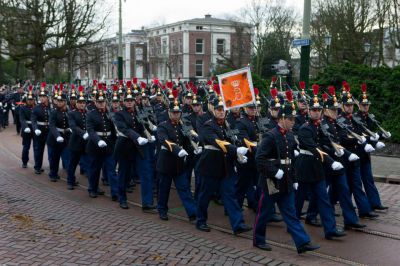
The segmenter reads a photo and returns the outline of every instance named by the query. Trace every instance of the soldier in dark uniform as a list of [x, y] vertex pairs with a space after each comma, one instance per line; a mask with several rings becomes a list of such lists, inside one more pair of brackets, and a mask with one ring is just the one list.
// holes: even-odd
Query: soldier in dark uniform
[[[60, 90], [56, 95], [57, 101], [57, 106], [51, 111], [49, 121], [49, 132], [47, 140], [48, 153], [48, 157], [50, 166], [50, 170], [49, 175], [50, 181], [55, 182], [60, 178], [58, 174], [60, 159], [62, 156], [69, 152], [67, 147], [71, 133], [69, 126], [68, 115], [67, 102], [67, 95]], [[65, 166], [68, 168], [68, 165]]]
[[76, 168], [78, 164], [85, 154], [85, 148], [87, 144], [87, 140], [89, 136], [86, 129], [86, 98], [83, 91], [83, 86], [79, 86], [79, 95], [76, 104], [76, 108], [68, 113], [69, 123], [72, 133], [70, 140], [68, 144], [68, 148], [71, 154], [70, 161], [68, 168], [67, 187], [68, 190], [73, 190], [74, 186], [78, 185], [75, 174]]
[[19, 116], [20, 107], [25, 104], [23, 102], [24, 92], [23, 87], [19, 85], [16, 92], [12, 95], [12, 102], [11, 102], [13, 110], [12, 110], [14, 122], [16, 125], [17, 134], [20, 134], [21, 129], [21, 125], [20, 121]]
[[231, 128], [235, 128], [237, 120], [241, 117], [241, 108], [231, 108], [227, 114], [226, 119]]
[[[374, 149], [371, 144], [369, 144], [364, 136], [361, 136], [362, 132], [358, 128], [353, 119], [354, 101], [350, 92], [350, 85], [345, 84], [346, 91], [342, 96], [342, 112], [337, 120], [338, 124], [343, 130], [340, 131], [340, 143], [345, 149], [361, 158], [363, 151], [368, 153], [374, 151]], [[350, 190], [354, 197], [357, 206], [359, 217], [364, 218], [377, 218], [379, 215], [373, 212], [363, 188], [362, 184], [360, 166], [360, 160], [355, 161], [346, 163], [345, 167], [347, 179]]]
[[222, 201], [229, 217], [232, 230], [235, 234], [239, 234], [251, 230], [249, 226], [244, 223], [243, 215], [235, 197], [235, 183], [237, 179], [237, 175], [234, 168], [234, 164], [237, 159], [244, 163], [248, 160], [245, 156], [248, 149], [244, 147], [237, 147], [228, 141], [226, 124], [225, 123], [225, 112], [223, 108], [223, 100], [217, 97], [214, 101], [214, 113], [212, 118], [203, 124], [202, 137], [204, 144], [204, 149], [197, 165], [201, 181], [200, 190], [197, 205], [197, 229], [208, 232], [210, 229], [207, 224], [207, 210], [211, 197], [216, 191], [220, 191]]
[[69, 106], [69, 111], [72, 111], [76, 109], [77, 97], [76, 91], [75, 89], [75, 85], [72, 84], [71, 87], [71, 91], [69, 97], [69, 103], [68, 108]]
[[324, 167], [330, 168], [335, 171], [343, 170], [343, 165], [333, 159], [326, 153], [322, 151], [322, 139], [324, 138], [320, 126], [322, 111], [322, 106], [318, 97], [319, 85], [313, 85], [313, 90], [314, 96], [310, 101], [309, 105], [310, 111], [310, 120], [301, 126], [298, 132], [300, 154], [297, 158], [295, 164], [296, 177], [299, 179], [299, 189], [296, 195], [296, 214], [300, 217], [305, 198], [311, 193], [311, 197], [317, 201], [317, 206], [324, 229], [326, 239], [331, 239], [334, 237], [344, 237], [345, 233], [336, 229], [336, 225], [334, 209], [329, 199], [326, 189], [326, 184], [324, 171]]
[[[355, 161], [359, 159], [357, 155], [348, 151], [338, 144], [340, 141], [340, 133], [341, 129], [337, 126], [336, 121], [338, 113], [337, 110], [339, 105], [337, 99], [334, 86], [329, 87], [330, 96], [324, 92], [323, 96], [324, 118], [321, 123], [321, 129], [325, 137], [321, 139], [322, 149], [326, 152], [333, 158], [344, 165], [349, 162]], [[326, 180], [331, 202], [334, 206], [338, 200], [341, 206], [344, 220], [345, 228], [363, 228], [365, 225], [360, 224], [352, 203], [351, 195], [347, 181], [345, 169], [342, 169], [338, 171], [333, 171], [331, 168], [325, 167]]]
[[291, 130], [294, 124], [295, 107], [290, 96], [288, 102], [279, 110], [277, 127], [265, 134], [257, 150], [256, 159], [257, 168], [260, 174], [258, 185], [263, 189], [260, 199], [254, 225], [253, 242], [254, 246], [263, 250], [271, 250], [271, 248], [266, 242], [266, 231], [267, 219], [274, 213], [274, 202], [278, 204], [281, 213], [287, 226], [287, 230], [291, 235], [294, 241], [299, 254], [307, 251], [311, 251], [319, 248], [319, 245], [312, 244], [309, 236], [305, 231], [303, 226], [295, 213], [294, 192], [299, 186], [295, 177], [292, 162], [295, 158], [294, 151], [296, 144]]
[[[364, 150], [360, 150], [360, 165], [361, 179], [367, 196], [372, 209], [375, 210], [385, 210], [389, 208], [382, 205], [379, 193], [374, 181], [372, 171], [371, 160], [370, 153]], [[360, 132], [367, 133], [365, 128], [372, 131], [376, 129], [376, 125], [372, 120], [369, 114], [369, 109], [371, 103], [367, 95], [367, 87], [365, 83], [362, 86], [362, 93], [359, 99], [359, 111], [355, 114], [359, 119], [360, 123], [358, 126]], [[369, 136], [369, 143], [375, 147], [375, 149], [382, 149], [386, 145], [378, 139], [381, 137], [388, 138], [390, 137], [390, 133], [385, 132], [386, 134], [379, 135], [375, 132], [375, 136]]]
[[301, 81], [300, 84], [301, 91], [298, 94], [298, 99], [297, 104], [298, 102], [298, 108], [296, 116], [295, 125], [294, 125], [292, 130], [295, 135], [297, 135], [298, 130], [307, 120], [308, 122], [308, 111], [307, 100], [305, 90], [305, 82]]
[[182, 113], [185, 114], [191, 114], [193, 112], [192, 108], [193, 94], [189, 89], [186, 94], [184, 96], [184, 102], [182, 108]]
[[182, 111], [177, 100], [170, 103], [169, 114], [169, 119], [158, 126], [157, 133], [158, 140], [161, 148], [160, 149], [156, 166], [156, 170], [159, 175], [159, 184], [158, 203], [157, 207], [159, 214], [161, 220], [168, 220], [168, 200], [172, 182], [173, 180], [179, 196], [185, 209], [190, 221], [194, 221], [196, 218], [196, 205], [190, 189], [190, 179], [187, 178], [188, 174], [187, 172], [190, 171], [190, 177], [192, 169], [188, 169], [186, 166], [186, 158], [193, 149], [188, 138], [183, 135], [180, 120]]
[[118, 194], [121, 208], [128, 209], [126, 191], [132, 177], [134, 171], [136, 171], [141, 180], [141, 188], [142, 210], [145, 211], [150, 211], [154, 209], [153, 202], [153, 182], [152, 165], [149, 159], [149, 154], [150, 150], [148, 147], [149, 141], [154, 141], [155, 137], [150, 135], [146, 128], [139, 122], [136, 116], [138, 110], [135, 105], [134, 94], [128, 86], [124, 100], [125, 107], [114, 115], [114, 121], [117, 131], [118, 138], [116, 144], [114, 155], [119, 165], [118, 178]]
[[101, 169], [107, 172], [106, 175], [109, 179], [110, 183], [112, 200], [114, 201], [118, 200], [117, 176], [115, 170], [115, 163], [113, 155], [115, 140], [115, 129], [107, 111], [105, 94], [104, 90], [100, 90], [96, 95], [96, 99], [95, 104], [96, 108], [89, 112], [86, 117], [87, 125], [86, 129], [89, 135], [88, 142], [86, 148], [86, 152], [89, 158], [89, 185], [88, 190], [90, 198], [95, 198], [99, 195], [104, 195], [103, 191], [99, 190], [99, 182]]
[[40, 89], [39, 96], [40, 103], [33, 108], [31, 116], [32, 127], [34, 131], [35, 135], [33, 140], [34, 156], [35, 164], [34, 166], [35, 174], [41, 174], [43, 171], [42, 167], [43, 159], [43, 155], [49, 130], [49, 119], [50, 109], [49, 105], [48, 92], [45, 90], [46, 84], [43, 82]]
[[23, 147], [21, 160], [22, 158], [22, 168], [27, 168], [27, 164], [29, 160], [29, 152], [30, 148], [33, 138], [33, 132], [31, 118], [32, 109], [33, 109], [35, 102], [32, 93], [33, 86], [29, 86], [29, 89], [28, 94], [26, 98], [26, 105], [24, 105], [20, 106], [19, 112], [19, 116], [21, 127], [22, 145]]

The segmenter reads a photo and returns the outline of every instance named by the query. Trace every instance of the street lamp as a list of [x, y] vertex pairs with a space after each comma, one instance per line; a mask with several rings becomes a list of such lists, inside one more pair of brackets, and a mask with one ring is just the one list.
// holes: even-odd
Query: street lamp
[[328, 67], [329, 63], [329, 55], [330, 47], [332, 39], [332, 37], [329, 33], [324, 37], [326, 48], [326, 58], [327, 56], [326, 60], [326, 64]]
[[370, 51], [372, 45], [369, 43], [364, 43], [364, 51], [365, 53], [364, 60], [363, 60], [366, 65], [367, 62], [367, 57]]

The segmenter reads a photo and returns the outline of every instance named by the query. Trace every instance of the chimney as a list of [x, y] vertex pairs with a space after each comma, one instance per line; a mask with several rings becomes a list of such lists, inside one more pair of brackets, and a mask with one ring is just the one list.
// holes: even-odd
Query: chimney
[[211, 14], [206, 14], [205, 16], [206, 20], [207, 18], [211, 18]]

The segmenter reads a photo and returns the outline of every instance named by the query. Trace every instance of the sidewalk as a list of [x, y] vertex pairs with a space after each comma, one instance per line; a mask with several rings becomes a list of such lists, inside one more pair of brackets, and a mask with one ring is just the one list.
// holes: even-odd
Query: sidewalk
[[372, 156], [371, 157], [372, 165], [372, 169], [374, 177], [379, 180], [385, 182], [391, 180], [398, 180], [400, 183], [400, 158], [394, 157]]

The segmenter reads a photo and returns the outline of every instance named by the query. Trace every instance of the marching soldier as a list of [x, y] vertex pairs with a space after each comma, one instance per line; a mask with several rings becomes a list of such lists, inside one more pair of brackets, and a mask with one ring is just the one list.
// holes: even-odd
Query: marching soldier
[[188, 152], [192, 151], [193, 147], [190, 147], [190, 142], [188, 138], [183, 135], [180, 122], [182, 111], [177, 100], [170, 103], [169, 114], [169, 119], [158, 126], [157, 133], [158, 140], [160, 144], [160, 150], [156, 166], [156, 170], [159, 175], [158, 212], [161, 220], [168, 220], [168, 200], [172, 181], [173, 181], [190, 221], [194, 221], [196, 218], [196, 205], [190, 189], [190, 179], [188, 179], [188, 171], [190, 171], [189, 175], [191, 176], [192, 168], [188, 169], [186, 165], [186, 157], [189, 155]]
[[119, 165], [118, 178], [118, 192], [120, 207], [124, 209], [128, 209], [126, 193], [127, 188], [133, 175], [133, 171], [136, 171], [141, 180], [141, 190], [142, 210], [146, 212], [154, 209], [153, 202], [153, 166], [150, 160], [150, 154], [149, 141], [154, 142], [156, 138], [150, 134], [143, 124], [139, 123], [137, 116], [137, 107], [134, 99], [135, 95], [128, 86], [124, 100], [124, 108], [115, 114], [114, 121], [118, 134], [114, 155]]
[[[84, 90], [83, 86], [79, 86], [79, 95], [76, 104], [76, 108], [68, 113], [69, 123], [72, 133], [68, 146], [71, 155], [69, 164], [67, 172], [68, 172], [67, 183], [67, 189], [72, 190], [78, 185], [75, 174], [76, 168], [81, 159], [85, 160], [85, 148], [87, 144], [87, 140], [89, 136], [86, 129], [86, 99], [83, 90]], [[83, 169], [87, 171], [89, 169]]]
[[87, 131], [89, 135], [86, 151], [89, 158], [89, 188], [88, 186], [89, 197], [95, 198], [99, 195], [103, 195], [105, 191], [99, 190], [99, 180], [102, 167], [110, 181], [112, 201], [118, 200], [117, 177], [115, 171], [115, 162], [113, 156], [115, 140], [115, 129], [107, 111], [105, 94], [104, 90], [100, 90], [96, 95], [95, 108], [87, 114], [86, 118], [87, 124]]
[[[372, 209], [375, 210], [385, 210], [389, 208], [382, 205], [379, 193], [374, 182], [372, 171], [371, 160], [370, 154], [364, 150], [360, 150], [360, 165], [361, 179], [367, 196]], [[367, 133], [366, 131], [371, 131], [376, 128], [376, 126], [369, 113], [369, 109], [371, 103], [367, 95], [367, 87], [365, 83], [361, 86], [362, 93], [359, 99], [359, 110], [356, 114], [360, 119], [360, 123], [358, 126], [360, 132]], [[380, 135], [375, 132], [375, 136], [369, 136], [369, 142], [374, 145], [376, 149], [380, 149], [386, 146], [385, 144], [379, 140]], [[390, 138], [390, 132], [384, 132], [381, 136], [385, 138]]]
[[[329, 154], [333, 158], [344, 165], [348, 162], [356, 161], [360, 158], [357, 155], [346, 150], [337, 143], [340, 143], [340, 129], [337, 125], [336, 121], [338, 114], [339, 103], [338, 103], [334, 86], [329, 87], [330, 96], [324, 92], [323, 96], [324, 102], [323, 101], [324, 112], [323, 110], [324, 118], [321, 124], [321, 129], [325, 137], [321, 140], [323, 150]], [[331, 202], [334, 206], [337, 200], [339, 201], [343, 215], [345, 228], [363, 228], [365, 225], [360, 224], [352, 203], [351, 195], [345, 173], [345, 168], [338, 171], [333, 171], [332, 169], [325, 167], [326, 181], [328, 186]]]
[[25, 104], [23, 102], [24, 92], [23, 87], [20, 85], [18, 85], [17, 90], [12, 96], [11, 102], [12, 106], [12, 110], [14, 122], [16, 125], [17, 134], [20, 134], [21, 129], [21, 125], [20, 121], [19, 116], [20, 107]]
[[278, 204], [281, 213], [287, 226], [287, 230], [291, 235], [295, 243], [298, 254], [318, 249], [321, 246], [311, 243], [310, 237], [305, 231], [303, 226], [295, 213], [294, 190], [298, 189], [298, 184], [295, 178], [292, 162], [295, 158], [294, 151], [296, 144], [291, 130], [294, 124], [294, 117], [296, 113], [294, 104], [292, 101], [291, 91], [287, 93], [287, 103], [278, 111], [278, 122], [276, 127], [269, 132], [265, 134], [257, 150], [256, 159], [257, 168], [260, 174], [258, 185], [262, 188], [262, 193], [259, 201], [258, 208], [254, 225], [253, 241], [253, 245], [260, 249], [270, 251], [271, 247], [266, 242], [266, 230], [267, 220], [274, 212], [274, 202]]
[[[366, 138], [360, 135], [360, 131], [356, 132], [358, 129], [353, 119], [354, 104], [355, 103], [350, 92], [350, 87], [346, 82], [345, 87], [345, 92], [342, 96], [342, 112], [337, 121], [339, 126], [343, 129], [340, 133], [340, 144], [348, 151], [355, 154], [360, 158], [363, 151], [369, 153], [375, 150], [371, 144], [367, 143]], [[360, 159], [352, 162], [348, 162], [345, 166], [347, 179], [351, 193], [353, 194], [358, 211], [359, 218], [377, 218], [379, 215], [373, 212], [362, 186], [360, 166]]]
[[69, 111], [72, 111], [76, 109], [77, 107], [76, 108], [77, 99], [77, 95], [75, 90], [75, 86], [73, 83], [71, 86], [71, 90], [69, 98]]
[[[47, 140], [48, 152], [48, 157], [50, 166], [50, 170], [49, 175], [50, 181], [55, 182], [60, 178], [58, 174], [60, 160], [62, 156], [65, 156], [69, 151], [67, 147], [69, 140], [71, 132], [69, 126], [67, 104], [67, 95], [60, 90], [56, 95], [57, 101], [57, 106], [51, 111], [49, 121], [49, 132]], [[69, 162], [67, 162], [66, 167], [67, 169]]]
[[[251, 230], [251, 227], [245, 224], [241, 210], [235, 197], [235, 183], [237, 179], [234, 165], [237, 158], [243, 164], [247, 159], [245, 155], [248, 149], [244, 147], [237, 147], [228, 141], [225, 120], [225, 111], [223, 107], [222, 99], [216, 97], [213, 104], [214, 106], [213, 117], [203, 124], [202, 138], [205, 145], [204, 150], [198, 162], [198, 171], [201, 176], [201, 181], [200, 190], [197, 203], [197, 229], [208, 232], [211, 231], [207, 224], [207, 211], [210, 199], [216, 191], [220, 191], [222, 200], [229, 217], [232, 230], [234, 234], [239, 234]], [[209, 166], [213, 166], [211, 170]]]
[[297, 99], [298, 106], [298, 110], [296, 116], [295, 123], [292, 130], [295, 135], [297, 135], [298, 130], [307, 120], [308, 122], [308, 111], [307, 100], [305, 90], [305, 83], [306, 82], [302, 81], [298, 84], [301, 90], [298, 94], [298, 101]]
[[40, 174], [44, 171], [42, 168], [43, 159], [43, 155], [49, 130], [49, 118], [50, 108], [49, 104], [48, 93], [45, 89], [47, 83], [43, 82], [40, 89], [39, 96], [40, 104], [35, 106], [32, 111], [31, 117], [32, 127], [34, 131], [35, 135], [33, 140], [34, 156], [35, 164], [34, 166], [35, 174]]
[[343, 169], [343, 165], [339, 162], [335, 161], [326, 153], [321, 150], [321, 144], [323, 136], [320, 127], [320, 121], [322, 113], [322, 106], [319, 102], [318, 95], [319, 88], [318, 85], [313, 85], [313, 92], [314, 96], [310, 101], [309, 105], [310, 111], [310, 120], [301, 126], [298, 132], [300, 155], [296, 158], [295, 167], [296, 175], [299, 181], [299, 188], [296, 197], [296, 210], [298, 217], [300, 217], [305, 198], [311, 193], [311, 199], [316, 200], [318, 211], [320, 215], [325, 234], [325, 238], [329, 240], [335, 237], [341, 237], [345, 236], [345, 232], [337, 230], [336, 225], [334, 209], [329, 200], [326, 188], [326, 184], [324, 172], [324, 167], [328, 167], [335, 171]]
[[22, 105], [20, 108], [19, 112], [19, 116], [21, 127], [22, 144], [23, 146], [22, 155], [21, 160], [22, 158], [22, 168], [27, 168], [27, 164], [29, 160], [29, 152], [30, 148], [33, 138], [33, 132], [31, 118], [32, 109], [33, 109], [35, 102], [32, 93], [33, 88], [30, 84], [28, 91], [28, 94], [26, 98], [26, 105]]

